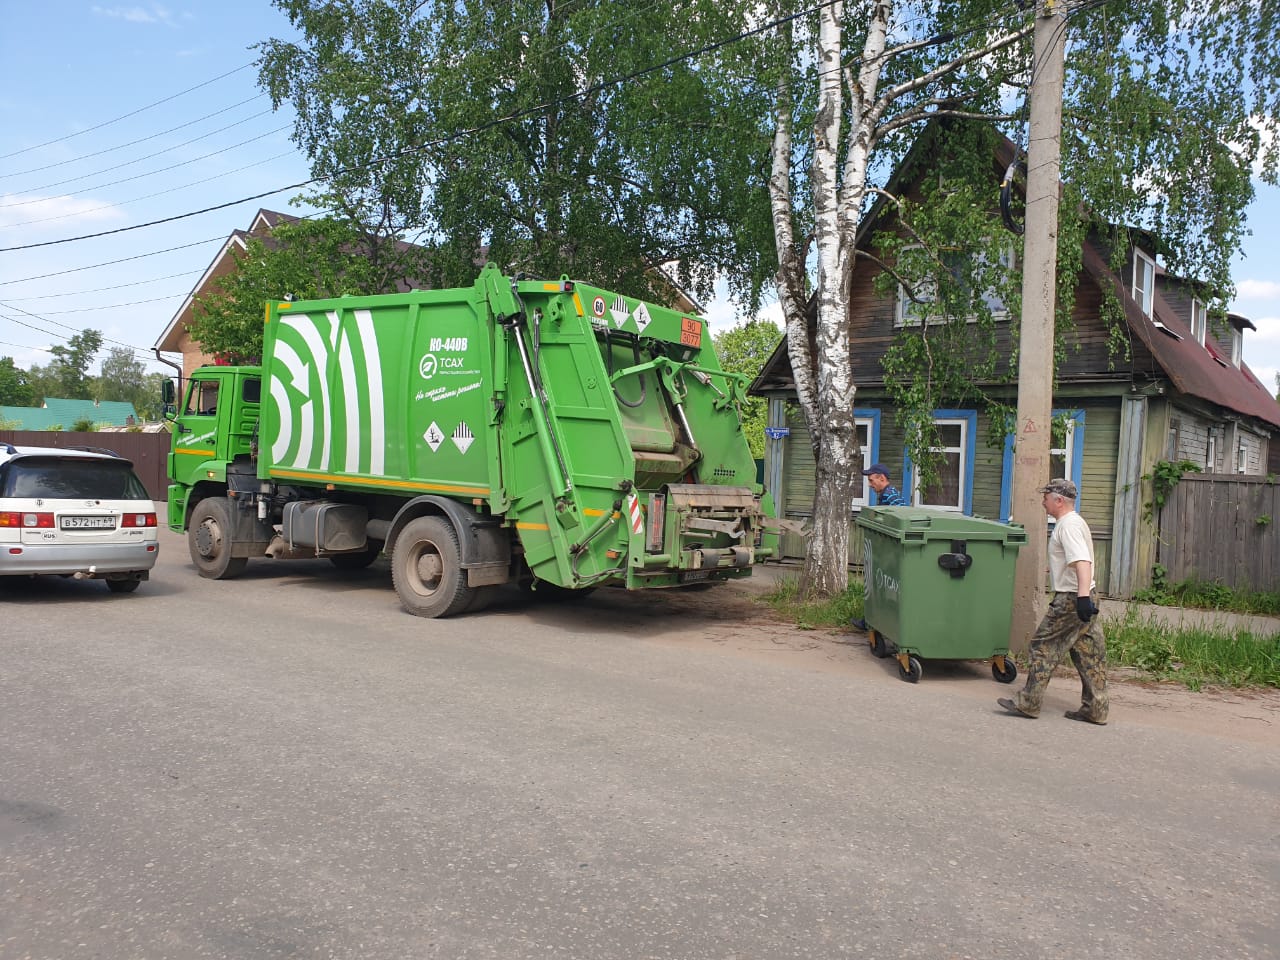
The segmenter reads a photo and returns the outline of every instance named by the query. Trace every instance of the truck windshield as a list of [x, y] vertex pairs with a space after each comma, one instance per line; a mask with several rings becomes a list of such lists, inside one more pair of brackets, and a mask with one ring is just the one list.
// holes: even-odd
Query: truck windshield
[[215, 380], [198, 380], [192, 382], [185, 411], [189, 415], [212, 415], [216, 413], [218, 394], [219, 382]]

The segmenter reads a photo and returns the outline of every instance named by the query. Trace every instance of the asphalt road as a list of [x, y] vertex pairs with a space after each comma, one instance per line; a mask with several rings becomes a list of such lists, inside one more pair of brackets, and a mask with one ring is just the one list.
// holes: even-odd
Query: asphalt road
[[572, 606], [524, 606], [512, 595], [484, 614], [437, 622], [402, 614], [383, 568], [350, 578], [323, 563], [255, 563], [241, 580], [217, 583], [197, 578], [180, 539], [166, 533], [154, 578], [131, 596], [111, 596], [102, 584], [61, 580], [0, 583], [0, 958], [148, 960], [155, 958], [453, 958], [618, 960], [720, 958], [1277, 958], [1280, 946], [1280, 746], [1117, 719], [1102, 729], [1047, 715], [1032, 723], [996, 711], [993, 697], [1004, 693], [981, 668], [910, 686], [885, 669], [846, 670], [841, 657], [867, 662], [866, 648], [816, 652], [804, 633], [655, 596], [600, 592]]

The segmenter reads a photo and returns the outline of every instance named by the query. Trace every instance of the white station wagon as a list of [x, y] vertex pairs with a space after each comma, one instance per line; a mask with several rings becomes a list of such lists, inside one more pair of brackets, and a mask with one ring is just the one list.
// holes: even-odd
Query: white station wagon
[[105, 580], [111, 592], [132, 593], [148, 576], [158, 557], [157, 509], [129, 461], [114, 455], [67, 448], [18, 447], [0, 441], [0, 576], [46, 574]]

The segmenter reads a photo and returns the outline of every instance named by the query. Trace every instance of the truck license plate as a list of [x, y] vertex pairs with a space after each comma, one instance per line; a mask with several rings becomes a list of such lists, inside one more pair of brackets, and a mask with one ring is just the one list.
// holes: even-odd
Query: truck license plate
[[61, 520], [61, 528], [65, 530], [88, 529], [114, 529], [117, 524], [114, 516], [64, 516]]

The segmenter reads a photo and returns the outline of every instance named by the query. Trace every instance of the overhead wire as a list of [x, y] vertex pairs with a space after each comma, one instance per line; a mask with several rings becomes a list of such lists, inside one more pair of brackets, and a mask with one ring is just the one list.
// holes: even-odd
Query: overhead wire
[[233, 75], [254, 65], [255, 61], [251, 61], [210, 79], [114, 118], [66, 135], [1, 155], [0, 160], [27, 153], [40, 148], [63, 142], [114, 124], [190, 93]]
[[[187, 189], [194, 186], [201, 186], [215, 180], [224, 178], [290, 156], [294, 151], [288, 150], [224, 172], [205, 177], [198, 181], [191, 182], [127, 200], [104, 204], [98, 207], [79, 209], [69, 213], [54, 216], [7, 224], [2, 228], [12, 228], [32, 225], [83, 216], [94, 213], [117, 208]], [[46, 198], [51, 200], [61, 198]]]
[[[150, 141], [220, 115], [243, 105], [265, 97], [266, 93], [260, 93], [200, 117], [161, 131], [120, 144], [77, 156], [21, 171], [16, 171], [5, 173], [0, 173], [0, 177], [17, 177], [75, 163]], [[149, 156], [137, 159], [148, 159]], [[44, 189], [44, 187], [37, 187], [36, 189]]]

